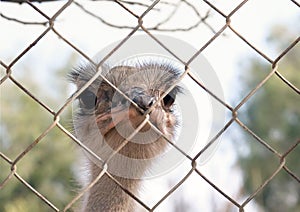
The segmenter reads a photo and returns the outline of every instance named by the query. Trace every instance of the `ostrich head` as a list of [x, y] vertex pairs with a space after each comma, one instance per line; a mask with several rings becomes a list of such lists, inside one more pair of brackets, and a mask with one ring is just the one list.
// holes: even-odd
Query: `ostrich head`
[[[116, 169], [118, 173], [122, 169], [128, 170], [140, 177], [146, 168], [145, 165], [135, 166], [130, 165], [130, 162], [125, 162], [124, 157], [128, 159], [150, 159], [160, 154], [166, 149], [167, 143], [166, 139], [159, 133], [154, 128], [158, 129], [167, 139], [172, 140], [174, 136], [175, 129], [178, 124], [178, 116], [174, 102], [177, 94], [181, 90], [179, 86], [170, 89], [180, 76], [180, 70], [169, 64], [149, 62], [151, 63], [139, 63], [133, 66], [117, 66], [110, 69], [103, 67], [101, 71], [105, 78], [129, 98], [132, 102], [127, 99], [110, 85], [100, 77], [79, 95], [79, 109], [76, 114], [75, 123], [75, 128], [77, 136], [81, 141], [105, 161], [112, 154], [126, 141], [128, 143], [118, 150], [118, 154], [121, 158], [116, 157], [109, 163], [113, 163], [108, 167]], [[78, 68], [70, 74], [72, 83], [73, 81], [79, 90], [97, 71], [95, 66], [91, 65], [86, 65]], [[149, 120], [131, 140], [127, 139], [146, 118], [146, 113], [148, 114]], [[163, 99], [159, 101], [159, 98], [164, 95]], [[97, 160], [93, 162], [97, 165]]]

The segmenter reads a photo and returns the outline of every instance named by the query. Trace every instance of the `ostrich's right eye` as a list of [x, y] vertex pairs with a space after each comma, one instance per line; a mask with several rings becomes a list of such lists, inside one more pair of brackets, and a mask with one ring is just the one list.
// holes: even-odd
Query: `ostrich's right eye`
[[91, 109], [95, 108], [97, 101], [97, 99], [96, 95], [92, 92], [88, 90], [86, 90], [82, 92], [79, 97], [80, 105], [82, 107], [89, 109]]

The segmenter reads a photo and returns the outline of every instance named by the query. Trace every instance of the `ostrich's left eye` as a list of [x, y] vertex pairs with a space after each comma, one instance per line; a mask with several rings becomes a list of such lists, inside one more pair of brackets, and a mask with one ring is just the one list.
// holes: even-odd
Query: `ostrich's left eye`
[[175, 100], [175, 96], [171, 95], [172, 94], [168, 94], [163, 98], [162, 103], [163, 101], [163, 106], [168, 109], [172, 106]]
[[81, 107], [88, 108], [86, 109], [91, 109], [95, 108], [97, 102], [97, 98], [95, 94], [92, 92], [88, 90], [86, 90], [82, 92], [79, 97]]

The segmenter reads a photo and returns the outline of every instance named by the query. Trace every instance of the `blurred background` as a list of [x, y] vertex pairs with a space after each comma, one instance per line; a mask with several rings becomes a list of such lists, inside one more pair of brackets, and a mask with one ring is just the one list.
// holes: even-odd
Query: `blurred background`
[[[226, 103], [234, 108], [263, 80], [271, 73], [273, 61], [278, 60], [277, 73], [272, 75], [238, 110], [238, 119], [250, 130], [246, 130], [239, 123], [233, 122], [223, 133], [217, 150], [207, 162], [196, 167], [203, 175], [194, 172], [177, 189], [158, 205], [155, 211], [238, 211], [238, 207], [224, 195], [224, 193], [239, 204], [245, 203], [244, 210], [249, 211], [300, 211], [300, 169], [299, 162], [300, 148], [299, 144], [300, 136], [300, 47], [299, 43], [300, 27], [300, 15], [299, 2], [286, 0], [272, 1], [263, 0], [239, 1], [215, 1], [178, 0], [174, 1], [160, 1], [143, 19], [143, 25], [152, 33], [172, 36], [190, 44], [199, 51], [218, 31], [222, 32], [201, 53], [209, 62], [215, 71], [223, 87]], [[1, 79], [0, 92], [0, 189], [0, 211], [10, 212], [21, 211], [49, 211], [62, 210], [75, 196], [79, 188], [77, 181], [80, 176], [78, 155], [80, 149], [75, 142], [55, 126], [27, 153], [17, 161], [17, 174], [33, 188], [45, 197], [54, 207], [42, 200], [15, 176], [8, 178], [11, 173], [11, 163], [51, 125], [54, 117], [51, 111], [57, 112], [64, 104], [75, 89], [71, 86], [66, 77], [72, 68], [87, 61], [109, 44], [125, 38], [137, 24], [137, 19], [120, 5], [123, 5], [139, 17], [154, 1], [83, 1], [54, 1], [20, 3], [16, 1], [1, 1], [0, 34], [0, 74]], [[147, 180], [142, 190], [137, 196], [151, 208], [161, 200], [191, 169], [191, 161], [187, 160], [171, 172], [158, 178]], [[60, 114], [60, 123], [72, 133], [72, 103]], [[190, 155], [193, 159], [205, 144], [196, 145]], [[43, 107], [31, 98], [21, 87], [28, 91], [48, 108]], [[280, 156], [285, 155], [285, 167], [276, 172], [280, 165]], [[232, 117], [232, 112], [226, 108], [226, 124]], [[230, 18], [230, 27], [221, 30], [226, 24], [226, 16]], [[53, 28], [49, 28], [47, 17], [53, 18]], [[12, 70], [11, 79], [7, 75], [7, 66]], [[211, 186], [205, 179], [217, 186], [223, 193]], [[204, 92], [199, 86], [195, 92]], [[135, 34], [146, 34], [143, 30]], [[262, 189], [255, 193], [261, 185]]]

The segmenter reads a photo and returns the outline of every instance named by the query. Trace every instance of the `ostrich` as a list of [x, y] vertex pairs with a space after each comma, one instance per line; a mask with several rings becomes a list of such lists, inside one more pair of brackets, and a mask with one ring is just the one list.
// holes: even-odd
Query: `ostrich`
[[[151, 169], [151, 164], [155, 158], [167, 150], [168, 144], [165, 138], [170, 140], [174, 139], [176, 129], [179, 124], [178, 114], [174, 103], [176, 96], [181, 90], [180, 86], [170, 87], [177, 81], [181, 74], [180, 69], [169, 63], [139, 62], [134, 65], [122, 65], [111, 68], [101, 67], [101, 71], [108, 81], [124, 93], [134, 104], [118, 92], [110, 85], [100, 77], [79, 95], [79, 107], [74, 119], [74, 125], [77, 137], [88, 147], [104, 161], [108, 160], [108, 172], [125, 188], [134, 194], [138, 191], [144, 174]], [[134, 211], [138, 208], [135, 200], [131, 197], [113, 180], [105, 173], [84, 195], [80, 210], [85, 212], [98, 211], [102, 212], [111, 211]], [[73, 70], [70, 74], [71, 81], [79, 90], [96, 72], [96, 66], [88, 64]], [[87, 154], [84, 154], [86, 161], [85, 165], [86, 174], [83, 186], [93, 181], [101, 172], [102, 164]], [[128, 136], [133, 133], [145, 119], [147, 115], [149, 120], [134, 137], [128, 140]], [[160, 102], [156, 102], [163, 94], [164, 98]], [[118, 149], [126, 140], [127, 143], [122, 148]], [[162, 133], [158, 133], [153, 126]], [[150, 112], [145, 115], [146, 110]]]

